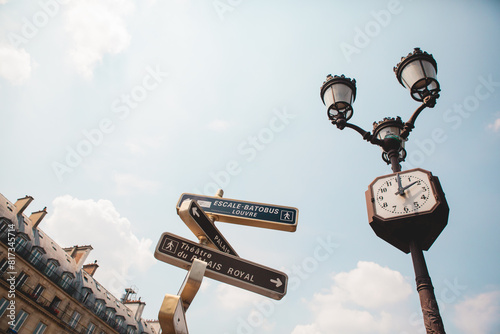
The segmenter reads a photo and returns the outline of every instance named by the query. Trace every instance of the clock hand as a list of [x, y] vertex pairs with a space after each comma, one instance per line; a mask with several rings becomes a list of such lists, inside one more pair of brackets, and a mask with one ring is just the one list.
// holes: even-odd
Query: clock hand
[[417, 181], [415, 181], [410, 184], [404, 187], [401, 186], [395, 194], [397, 194], [403, 196], [404, 196], [405, 192], [405, 190], [409, 188], [415, 184], [419, 182]]
[[419, 181], [415, 181], [410, 184], [406, 186], [401, 189], [403, 192], [410, 187], [417, 183]]
[[399, 173], [397, 173], [396, 176], [397, 181], [398, 185], [398, 191], [394, 194], [404, 195], [404, 190], [401, 183], [401, 179]]

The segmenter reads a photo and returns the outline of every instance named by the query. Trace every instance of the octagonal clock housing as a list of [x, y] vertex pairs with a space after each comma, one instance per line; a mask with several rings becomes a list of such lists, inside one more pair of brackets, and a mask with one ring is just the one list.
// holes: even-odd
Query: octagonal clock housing
[[439, 181], [431, 172], [417, 168], [409, 170], [390, 174], [378, 177], [369, 185], [366, 195], [368, 218], [371, 227], [379, 237], [404, 252], [409, 254], [409, 242], [413, 240], [417, 241], [423, 250], [428, 250], [447, 224], [449, 212], [449, 208]]

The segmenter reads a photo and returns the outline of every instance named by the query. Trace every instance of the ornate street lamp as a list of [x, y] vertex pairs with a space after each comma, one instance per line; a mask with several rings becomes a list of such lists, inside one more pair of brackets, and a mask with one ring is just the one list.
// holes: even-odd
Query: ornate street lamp
[[383, 152], [382, 156], [384, 161], [391, 165], [393, 171], [397, 172], [401, 170], [399, 163], [405, 160], [406, 156], [404, 144], [413, 128], [417, 117], [426, 107], [433, 108], [439, 95], [440, 87], [436, 78], [437, 70], [437, 65], [432, 55], [415, 48], [407, 57], [403, 57], [398, 65], [394, 68], [398, 81], [409, 90], [413, 99], [422, 103], [406, 123], [402, 122], [400, 116], [394, 119], [386, 118], [379, 122], [374, 122], [373, 134], [354, 124], [347, 122], [353, 117], [353, 109], [352, 105], [356, 96], [356, 81], [343, 75], [339, 76], [328, 75], [321, 88], [320, 95], [327, 109], [328, 119], [341, 130], [347, 127], [351, 128], [361, 134], [365, 140], [381, 147]]
[[432, 56], [416, 47], [413, 52], [402, 58], [400, 63], [394, 69], [398, 81], [409, 90], [412, 98], [421, 103], [406, 123], [399, 116], [395, 118], [386, 117], [382, 121], [373, 123], [373, 134], [348, 121], [353, 117], [353, 103], [356, 97], [356, 81], [343, 75], [337, 76], [328, 75], [320, 90], [322, 100], [326, 107], [329, 120], [339, 129], [350, 128], [361, 134], [364, 140], [381, 147], [383, 160], [392, 167], [393, 174], [377, 177], [369, 186], [366, 197], [370, 226], [379, 237], [406, 253], [411, 253], [425, 326], [428, 333], [444, 333], [444, 328], [423, 254], [422, 249], [427, 251], [447, 224], [449, 209], [439, 181], [431, 172], [418, 168], [402, 172], [400, 163], [406, 159], [405, 145], [419, 115], [426, 107], [433, 108], [439, 96], [440, 86], [437, 80], [437, 63]]
[[329, 75], [321, 90], [321, 96], [324, 103], [327, 107], [328, 116], [332, 121], [342, 119], [349, 120], [353, 114], [352, 103], [354, 102], [356, 95], [356, 80], [347, 78], [344, 75], [340, 76], [333, 76]]
[[421, 102], [428, 96], [436, 95], [440, 92], [439, 84], [436, 78], [437, 72], [437, 64], [432, 55], [422, 51], [418, 48], [415, 48], [413, 52], [402, 58], [401, 62], [394, 68], [398, 80], [405, 88], [409, 89], [412, 97], [414, 100]]

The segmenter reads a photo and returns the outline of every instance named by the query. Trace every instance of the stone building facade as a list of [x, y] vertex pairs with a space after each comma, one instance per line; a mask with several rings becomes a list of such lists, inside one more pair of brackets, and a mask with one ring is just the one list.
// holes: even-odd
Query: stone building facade
[[122, 298], [116, 298], [93, 277], [98, 267], [97, 263], [84, 264], [92, 248], [90, 245], [62, 248], [39, 228], [39, 224], [47, 213], [45, 209], [33, 213], [28, 217], [23, 212], [33, 200], [29, 195], [12, 203], [0, 193], [0, 333], [24, 333], [43, 334], [74, 333], [97, 334], [160, 334], [158, 320], [147, 321], [141, 318], [145, 305], [143, 301], [129, 299], [135, 292], [128, 288]]

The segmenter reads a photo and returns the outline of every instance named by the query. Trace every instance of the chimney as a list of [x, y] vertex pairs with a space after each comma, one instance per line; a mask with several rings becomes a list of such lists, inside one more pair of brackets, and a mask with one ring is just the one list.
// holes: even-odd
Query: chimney
[[34, 212], [33, 212], [29, 218], [33, 224], [33, 228], [37, 228], [37, 227], [45, 216], [47, 214], [46, 207], [44, 207], [44, 209], [40, 211]]
[[23, 212], [34, 199], [33, 197], [27, 195], [23, 198], [18, 199], [14, 205], [16, 206], [18, 213], [18, 214], [22, 214]]
[[125, 289], [125, 293], [122, 297], [121, 299], [122, 303], [129, 301], [129, 297], [131, 296], [135, 296], [136, 294], [135, 290], [131, 287]]
[[134, 312], [135, 312], [135, 319], [136, 321], [140, 321], [140, 320], [146, 304], [147, 303], [143, 302], [139, 299], [139, 300], [126, 301], [124, 304]]
[[74, 259], [77, 265], [77, 268], [81, 268], [83, 264], [88, 256], [91, 250], [93, 250], [92, 246], [88, 245], [86, 246], [76, 246], [65, 248], [63, 248], [64, 251]]
[[97, 260], [95, 260], [94, 263], [90, 264], [86, 264], [83, 266], [83, 270], [89, 274], [89, 275], [93, 277], [94, 274], [99, 266], [97, 263]]

